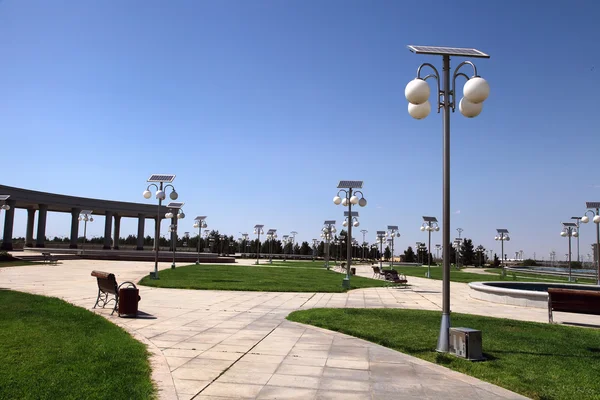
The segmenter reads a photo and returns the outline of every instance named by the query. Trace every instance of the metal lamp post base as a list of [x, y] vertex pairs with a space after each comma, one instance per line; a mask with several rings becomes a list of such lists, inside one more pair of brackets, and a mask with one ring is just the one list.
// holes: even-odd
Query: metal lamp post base
[[158, 274], [158, 272], [152, 271], [150, 274], [150, 278], [153, 280], [157, 280], [159, 279]]
[[438, 337], [438, 341], [436, 351], [439, 352], [445, 353], [449, 352], [449, 340], [450, 318], [450, 314], [444, 313], [443, 312], [442, 316], [440, 328], [440, 332]]
[[176, 267], [177, 266], [173, 263], [171, 266], [171, 269], [175, 269]]
[[343, 278], [342, 287], [346, 289], [350, 289], [350, 281], [348, 277]]

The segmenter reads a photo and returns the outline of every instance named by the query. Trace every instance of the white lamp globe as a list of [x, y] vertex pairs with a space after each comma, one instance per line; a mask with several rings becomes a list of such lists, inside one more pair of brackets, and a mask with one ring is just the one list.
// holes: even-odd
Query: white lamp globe
[[202, 228], [207, 228], [207, 223], [203, 221], [202, 226]]
[[436, 226], [435, 229], [435, 231], [439, 231], [440, 227], [439, 229], [439, 226]]
[[149, 190], [145, 190], [143, 193], [143, 197], [147, 199], [150, 199], [151, 195], [151, 192]]
[[419, 78], [415, 78], [406, 85], [405, 90], [405, 96], [407, 100], [411, 103], [416, 105], [421, 104], [427, 102], [430, 94], [430, 88], [426, 81]]
[[360, 224], [359, 221], [355, 221], [353, 224], [354, 227], [359, 227]]
[[361, 207], [365, 207], [367, 204], [367, 200], [365, 198], [361, 198], [358, 202], [359, 206]]
[[464, 96], [459, 103], [459, 109], [462, 115], [468, 118], [473, 118], [477, 116], [481, 113], [483, 105], [482, 103], [474, 103], [470, 101]]
[[428, 100], [424, 103], [420, 104], [415, 104], [409, 103], [408, 106], [408, 112], [413, 118], [418, 119], [423, 119], [428, 116], [431, 110], [431, 106]]
[[564, 231], [561, 231], [560, 235], [563, 237], [566, 237], [567, 235], [568, 234]]
[[173, 200], [177, 200], [178, 196], [177, 192], [174, 189], [170, 194], [170, 199]]
[[193, 228], [199, 228], [200, 226], [197, 222], [193, 224]]
[[577, 231], [576, 231], [574, 232], [573, 232], [572, 236], [574, 237], [578, 237], [579, 235]]
[[510, 237], [506, 236], [504, 240], [506, 241], [510, 241], [511, 240]]
[[158, 190], [155, 195], [156, 199], [163, 200], [166, 198], [165, 192], [161, 190]]
[[600, 215], [596, 215], [595, 217], [594, 215], [593, 221], [594, 223], [599, 224], [600, 222]]
[[581, 218], [581, 222], [583, 223], [587, 223], [589, 222], [589, 218], [588, 216], [584, 216]]
[[476, 104], [480, 103], [484, 101], [488, 98], [490, 90], [489, 85], [486, 80], [480, 77], [475, 77], [468, 80], [465, 84], [463, 88], [463, 95], [471, 102]]
[[331, 231], [332, 233], [336, 233], [337, 231], [337, 230], [334, 226]]
[[253, 233], [256, 234], [257, 234], [257, 230], [255, 229]]
[[350, 199], [350, 203], [354, 205], [358, 204], [359, 200], [357, 196], [353, 195]]
[[336, 195], [333, 199], [333, 201], [335, 205], [339, 205], [342, 201], [341, 197], [337, 196]]
[[423, 226], [421, 226], [420, 229], [421, 231], [425, 231], [425, 227]]
[[181, 219], [185, 218], [185, 213], [182, 212], [178, 214], [177, 217], [177, 218]]
[[347, 220], [345, 220], [342, 225], [345, 227], [349, 226], [348, 225], [348, 224]]
[[499, 237], [498, 236], [495, 236], [494, 240], [497, 240], [495, 241], [499, 240]]
[[89, 222], [89, 220], [88, 216], [85, 216], [83, 220], [87, 222], [88, 220]]
[[348, 200], [347, 198], [343, 198], [342, 201], [342, 206], [347, 206], [348, 204]]

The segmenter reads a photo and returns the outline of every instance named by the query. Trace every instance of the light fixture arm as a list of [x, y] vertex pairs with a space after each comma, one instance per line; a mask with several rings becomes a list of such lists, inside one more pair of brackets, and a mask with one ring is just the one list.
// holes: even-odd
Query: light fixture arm
[[453, 75], [452, 82], [452, 86], [450, 92], [450, 96], [452, 97], [452, 101], [449, 101], [450, 106], [455, 113], [456, 101], [456, 78], [461, 76], [467, 79], [467, 82], [470, 78], [467, 75], [458, 71], [465, 65], [470, 65], [473, 69], [474, 73], [473, 77], [478, 77], [477, 69], [474, 63], [470, 61], [462, 61], [455, 69]]

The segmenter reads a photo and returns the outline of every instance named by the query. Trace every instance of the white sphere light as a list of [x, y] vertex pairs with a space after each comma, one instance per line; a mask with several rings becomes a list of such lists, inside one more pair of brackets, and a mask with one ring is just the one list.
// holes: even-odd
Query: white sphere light
[[150, 199], [151, 195], [151, 192], [149, 190], [145, 190], [143, 193], [143, 197], [147, 199]]
[[405, 96], [407, 100], [411, 103], [416, 105], [421, 104], [427, 102], [430, 95], [430, 88], [426, 81], [419, 78], [415, 78], [406, 85], [405, 90]]
[[462, 115], [469, 118], [473, 118], [477, 116], [481, 113], [483, 105], [482, 103], [474, 103], [470, 101], [464, 96], [460, 101], [459, 105], [459, 109]]
[[185, 218], [185, 213], [182, 212], [178, 214], [177, 217], [177, 218], [181, 219]]
[[563, 237], [566, 237], [567, 235], [568, 234], [564, 231], [561, 231], [560, 235]]
[[423, 119], [428, 116], [431, 110], [431, 106], [428, 100], [424, 103], [420, 104], [415, 104], [409, 103], [408, 108], [408, 112], [413, 118], [418, 119]]
[[494, 236], [496, 237], [494, 238], [496, 241], [500, 239], [499, 238], [498, 236]]
[[347, 198], [343, 198], [342, 201], [342, 206], [348, 206], [348, 200]]
[[484, 101], [488, 98], [490, 90], [489, 85], [486, 80], [480, 77], [475, 77], [468, 80], [465, 84], [463, 88], [463, 95], [471, 102], [476, 104]]
[[163, 200], [166, 198], [165, 192], [161, 190], [158, 190], [155, 195], [156, 199]]
[[90, 217], [89, 220], [89, 222], [93, 222], [94, 221], [93, 217]]
[[506, 241], [510, 241], [510, 237], [506, 236], [504, 240]]
[[574, 237], [578, 237], [579, 235], [577, 231], [576, 231], [574, 232], [573, 232], [572, 236]]
[[344, 221], [342, 225], [345, 227], [347, 227], [348, 223], [347, 221], [348, 220]]
[[178, 194], [174, 189], [170, 194], [170, 199], [175, 200], [177, 200], [178, 196]]
[[584, 215], [581, 219], [581, 222], [584, 223], [588, 223], [589, 221], [589, 217], [585, 216]]
[[359, 221], [355, 221], [353, 224], [354, 227], [359, 227], [360, 224]]
[[439, 226], [436, 226], [435, 229], [435, 231], [439, 231], [440, 227], [439, 229]]
[[342, 201], [341, 197], [337, 196], [336, 195], [333, 199], [333, 201], [335, 205], [339, 205]]
[[198, 223], [194, 223], [193, 226], [193, 228], [199, 228], [199, 224]]
[[596, 215], [595, 217], [594, 215], [593, 221], [594, 223], [599, 224], [600, 222], [600, 215]]
[[367, 204], [367, 200], [365, 198], [361, 198], [358, 202], [359, 206], [361, 207], [365, 207]]
[[350, 202], [351, 204], [355, 205], [357, 204], [359, 200], [357, 196], [353, 195], [352, 197], [351, 195]]
[[425, 227], [423, 226], [421, 226], [420, 229], [421, 231], [425, 231]]

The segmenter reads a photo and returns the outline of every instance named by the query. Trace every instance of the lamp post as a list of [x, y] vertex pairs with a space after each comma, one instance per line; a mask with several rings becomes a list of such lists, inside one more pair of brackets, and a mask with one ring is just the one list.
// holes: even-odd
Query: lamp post
[[286, 248], [288, 243], [290, 243], [290, 239], [289, 235], [283, 235], [282, 237], [283, 255], [283, 260], [285, 263], [286, 259]]
[[431, 231], [439, 231], [439, 228], [436, 217], [423, 216], [423, 223], [419, 230], [428, 232], [428, 239], [429, 239], [427, 251], [428, 263], [428, 269], [426, 277], [430, 279], [431, 256], [430, 258], [431, 246]]
[[[450, 304], [450, 273], [449, 250], [447, 245], [450, 241], [450, 110], [455, 111], [457, 104], [456, 78], [460, 76], [468, 79], [463, 90], [465, 96], [458, 105], [461, 113], [467, 117], [475, 117], [481, 112], [484, 100], [489, 96], [489, 86], [487, 82], [478, 76], [476, 67], [472, 62], [468, 61], [461, 62], [455, 69], [451, 81], [450, 76], [450, 56], [485, 58], [489, 58], [489, 55], [474, 49], [447, 48], [420, 46], [407, 46], [411, 51], [417, 54], [439, 55], [443, 57], [443, 73], [441, 77], [437, 70], [432, 64], [424, 63], [417, 69], [417, 78], [410, 82], [405, 89], [405, 96], [409, 102], [408, 111], [411, 116], [417, 119], [425, 118], [429, 114], [431, 106], [428, 100], [430, 92], [429, 86], [425, 81], [433, 77], [437, 82], [436, 103], [438, 111], [443, 110], [443, 239], [444, 247], [443, 252], [443, 289], [442, 316], [437, 346], [436, 350], [440, 352], [449, 352]], [[470, 78], [459, 70], [465, 65], [470, 65], [474, 71], [474, 76]], [[421, 78], [421, 68], [428, 66], [434, 73]]]
[[365, 237], [368, 232], [368, 230], [364, 229], [362, 229], [361, 232], [363, 234], [362, 249], [362, 257], [363, 261], [365, 260], [365, 256], [364, 251], [365, 251], [366, 241]]
[[322, 232], [320, 236], [325, 240], [325, 266], [327, 270], [329, 270], [330, 248], [330, 244], [333, 239], [335, 234], [337, 231], [335, 227], [336, 221], [334, 220], [326, 220], [323, 227], [320, 232]]
[[79, 216], [78, 221], [84, 221], [84, 239], [82, 245], [82, 255], [84, 254], [85, 250], [86, 235], [87, 227], [87, 222], [93, 222], [92, 212], [94, 211], [90, 210], [82, 210]]
[[[175, 175], [163, 174], [154, 174], [146, 181], [151, 183], [143, 193], [143, 197], [146, 199], [151, 199], [152, 194], [149, 190], [150, 186], [156, 188], [155, 197], [159, 201], [157, 213], [155, 237], [154, 245], [155, 255], [155, 265], [154, 274], [150, 276], [153, 279], [158, 279], [158, 269], [160, 229], [161, 216], [160, 214], [162, 202], [166, 197], [165, 190], [170, 187], [171, 188], [171, 192], [169, 196], [171, 200], [177, 200], [178, 195], [173, 185], [171, 184], [175, 178]], [[167, 186], [163, 184], [168, 183]]]
[[204, 216], [198, 216], [194, 219], [194, 223], [193, 227], [198, 229], [198, 233], [197, 254], [197, 258], [196, 265], [199, 265], [200, 255], [200, 249], [201, 229], [203, 228], [207, 228], [206, 218], [208, 217]]
[[219, 237], [219, 248], [220, 256], [224, 256], [223, 248], [224, 240], [226, 236], [224, 234], [220, 234]]
[[459, 237], [460, 240], [461, 236], [461, 235], [464, 230], [462, 228], [458, 228], [455, 230], [457, 230]]
[[497, 241], [501, 241], [501, 257], [502, 277], [506, 276], [506, 273], [504, 259], [504, 242], [506, 241], [510, 241], [510, 237], [508, 236], [508, 232], [509, 233], [507, 229], [497, 229], [497, 235], [495, 236], [495, 240]]
[[387, 227], [387, 231], [384, 235], [391, 240], [391, 254], [390, 269], [393, 269], [394, 263], [394, 241], [395, 237], [400, 237], [401, 235], [398, 231], [398, 226], [388, 225]]
[[386, 232], [384, 231], [377, 231], [376, 236], [376, 243], [379, 244], [380, 249], [379, 252], [380, 252], [379, 256], [380, 266], [380, 270], [384, 269], [383, 268], [382, 263], [383, 265], [383, 245], [386, 239]]
[[[291, 231], [293, 232], [290, 232], [290, 237], [292, 241], [291, 255], [295, 255], [295, 236], [299, 233], [295, 231]], [[293, 258], [295, 257], [290, 257]]]
[[592, 215], [593, 221], [596, 225], [596, 233], [597, 233], [594, 253], [596, 258], [597, 276], [597, 284], [600, 285], [600, 202], [586, 202], [586, 208], [588, 208], [581, 220], [582, 223], [588, 223], [589, 219], [588, 214]]
[[482, 256], [485, 251], [485, 249], [482, 245], [478, 245], [480, 246], [477, 246], [476, 250], [479, 256], [479, 267], [482, 267]]
[[175, 269], [175, 259], [177, 243], [177, 232], [178, 220], [186, 217], [182, 209], [184, 203], [176, 202], [170, 202], [167, 206], [170, 211], [165, 214], [165, 218], [174, 220], [173, 221], [168, 230], [171, 232], [171, 238], [173, 255], [173, 259], [171, 269]]
[[[333, 199], [334, 205], [348, 206], [348, 219], [353, 218], [352, 210], [352, 206], [357, 204], [362, 207], [366, 206], [367, 202], [361, 191], [354, 189], [362, 189], [363, 181], [340, 181], [337, 187], [339, 189], [337, 194]], [[341, 286], [349, 290], [350, 286], [350, 272], [352, 257], [351, 250], [352, 250], [350, 245], [352, 241], [352, 226], [358, 227], [359, 225], [358, 221], [352, 223], [348, 223], [347, 250], [347, 268], [346, 275]], [[343, 192], [344, 196], [343, 200], [339, 195]], [[360, 192], [361, 198], [359, 199], [357, 195]]]
[[[574, 216], [570, 218], [576, 221], [577, 232], [579, 232], [581, 217]], [[577, 235], [577, 261], [579, 262], [581, 261], [580, 256], [579, 236], [580, 235]], [[522, 249], [521, 252], [522, 254]]]
[[462, 241], [462, 238], [455, 238], [453, 245], [455, 249], [456, 259], [456, 268], [459, 269], [461, 264], [460, 262], [461, 260], [460, 253]]
[[319, 243], [319, 240], [317, 239], [312, 239], [313, 245], [313, 261], [314, 263], [317, 251], [317, 247]]
[[277, 238], [276, 229], [269, 229], [267, 232], [266, 237], [268, 241], [269, 239], [269, 263], [272, 264], [272, 251], [273, 241]]
[[436, 249], [436, 259], [439, 260], [439, 251], [441, 247], [441, 244], [437, 244], [435, 245]]
[[[247, 253], [249, 245], [248, 240], [248, 233], [246, 233], [238, 232], [242, 235], [242, 239], [243, 243], [241, 244], [242, 248], [241, 250], [243, 253]], [[246, 255], [247, 257], [247, 254]]]
[[263, 230], [264, 225], [255, 225], [254, 230], [254, 234], [256, 234], [258, 235], [257, 246], [257, 258], [256, 265], [260, 264], [259, 263], [260, 251], [260, 235], [265, 232]]
[[577, 238], [579, 236], [578, 231], [577, 223], [567, 222], [562, 222], [563, 228], [560, 234], [563, 237], [568, 237], [569, 248], [568, 255], [569, 278], [568, 279], [570, 283], [572, 281], [572, 277], [571, 273], [572, 267], [571, 263], [572, 263], [571, 239], [572, 236]]

